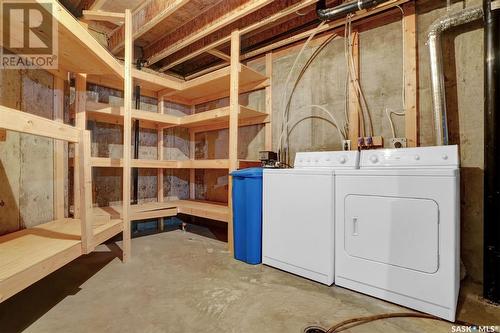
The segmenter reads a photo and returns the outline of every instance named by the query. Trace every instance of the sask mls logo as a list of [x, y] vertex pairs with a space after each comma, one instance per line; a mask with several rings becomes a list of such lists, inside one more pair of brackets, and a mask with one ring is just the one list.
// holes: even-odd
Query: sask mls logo
[[4, 69], [32, 69], [36, 68], [51, 69], [55, 69], [58, 67], [57, 56], [58, 46], [57, 21], [54, 17], [54, 6], [51, 0], [0, 0], [1, 24], [2, 32], [0, 35], [1, 47], [0, 60], [0, 67]]

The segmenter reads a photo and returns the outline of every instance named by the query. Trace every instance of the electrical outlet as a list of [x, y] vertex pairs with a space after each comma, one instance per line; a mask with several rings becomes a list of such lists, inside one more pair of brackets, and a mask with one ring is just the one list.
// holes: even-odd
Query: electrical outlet
[[390, 143], [391, 147], [394, 148], [406, 148], [407, 146], [407, 139], [405, 138], [391, 138]]
[[342, 149], [343, 151], [347, 151], [351, 150], [351, 140], [342, 140]]

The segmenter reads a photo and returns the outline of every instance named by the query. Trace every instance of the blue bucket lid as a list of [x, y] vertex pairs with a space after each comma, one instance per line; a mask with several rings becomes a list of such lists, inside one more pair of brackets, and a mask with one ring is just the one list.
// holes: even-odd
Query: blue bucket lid
[[230, 173], [231, 176], [245, 178], [262, 178], [263, 173], [263, 169], [261, 168], [248, 168], [244, 169], [236, 170]]

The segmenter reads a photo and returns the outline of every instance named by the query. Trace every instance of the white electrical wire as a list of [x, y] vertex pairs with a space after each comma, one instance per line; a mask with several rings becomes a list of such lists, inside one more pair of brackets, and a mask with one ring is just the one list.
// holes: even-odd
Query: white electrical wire
[[286, 115], [285, 108], [286, 98], [288, 91], [288, 85], [291, 78], [294, 70], [302, 54], [306, 48], [309, 43], [319, 30], [325, 23], [325, 21], [322, 21], [311, 34], [306, 41], [302, 47], [297, 55], [289, 72], [287, 78], [285, 82], [282, 96], [282, 100], [280, 106], [281, 106], [281, 110], [283, 110], [282, 119], [282, 125], [283, 127], [286, 121]]
[[405, 116], [405, 112], [404, 111], [402, 112], [391, 111], [387, 108], [386, 107], [385, 112], [387, 117], [389, 121], [392, 133], [392, 137], [395, 138], [396, 138], [396, 133], [394, 124], [391, 116], [392, 114], [400, 116]]
[[[331, 122], [336, 128], [339, 135], [340, 141], [341, 142], [346, 139], [346, 133], [343, 132], [342, 128], [333, 114], [323, 106], [314, 104], [312, 105], [306, 106], [298, 109], [297, 111], [304, 110], [302, 109], [308, 108], [312, 108], [314, 107], [319, 109], [326, 113], [328, 115], [329, 115], [332, 121]], [[311, 117], [318, 118], [323, 118], [321, 117], [312, 115], [308, 115], [298, 120], [293, 124], [292, 128], [296, 126], [299, 122]], [[285, 133], [285, 131], [282, 131], [278, 140], [279, 146], [278, 145], [278, 150], [282, 149], [281, 148], [282, 140]], [[285, 128], [289, 126], [292, 121], [293, 120], [289, 120], [285, 125]]]
[[[391, 115], [406, 116], [404, 108], [406, 104], [405, 87], [406, 83], [405, 66], [405, 58], [403, 53], [403, 58], [402, 71], [403, 75], [402, 90], [402, 97], [403, 111], [401, 112], [392, 111], [387, 108], [385, 110], [386, 115], [390, 125], [392, 133], [392, 137], [395, 138], [397, 137], [395, 127]], [[403, 9], [400, 5], [396, 6], [399, 8], [402, 14], [402, 48], [404, 54], [405, 44], [404, 34], [405, 32], [405, 22], [404, 18], [405, 14]]]

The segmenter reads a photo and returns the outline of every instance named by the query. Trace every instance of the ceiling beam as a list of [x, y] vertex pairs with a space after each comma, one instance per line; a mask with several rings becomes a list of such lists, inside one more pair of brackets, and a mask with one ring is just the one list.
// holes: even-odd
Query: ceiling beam
[[106, 0], [94, 0], [93, 2], [88, 9], [89, 10], [98, 11], [96, 10], [101, 10], [101, 9], [105, 4], [108, 1]]
[[[225, 28], [210, 35], [167, 57], [161, 63], [159, 71], [165, 71], [210, 50], [214, 49], [230, 41], [230, 34], [233, 29], [240, 29], [241, 36], [247, 34], [262, 28], [267, 25], [271, 24], [297, 12], [307, 7], [315, 4], [318, 0], [287, 0], [285, 1], [277, 1], [253, 13], [250, 17], [246, 17]], [[167, 47], [166, 50], [168, 51], [171, 49]]]
[[216, 49], [213, 49], [206, 52], [214, 56], [227, 62], [230, 62], [230, 56], [225, 53], [220, 51]]
[[[139, 6], [133, 13], [133, 39], [136, 40], [156, 26], [159, 23], [166, 19], [176, 11], [190, 1], [188, 0], [148, 0], [148, 1]], [[117, 54], [124, 48], [124, 27], [121, 26], [109, 37], [108, 44], [112, 53]]]
[[117, 24], [122, 24], [124, 21], [124, 17], [125, 17], [123, 13], [119, 13], [100, 11], [83, 10], [83, 18], [84, 20], [95, 21], [102, 21], [109, 22]]
[[144, 49], [144, 54], [149, 66], [176, 52], [189, 45], [246, 16], [273, 2], [273, 0], [225, 0], [212, 7], [210, 11], [205, 15], [189, 22], [178, 28], [175, 32], [171, 33]]

